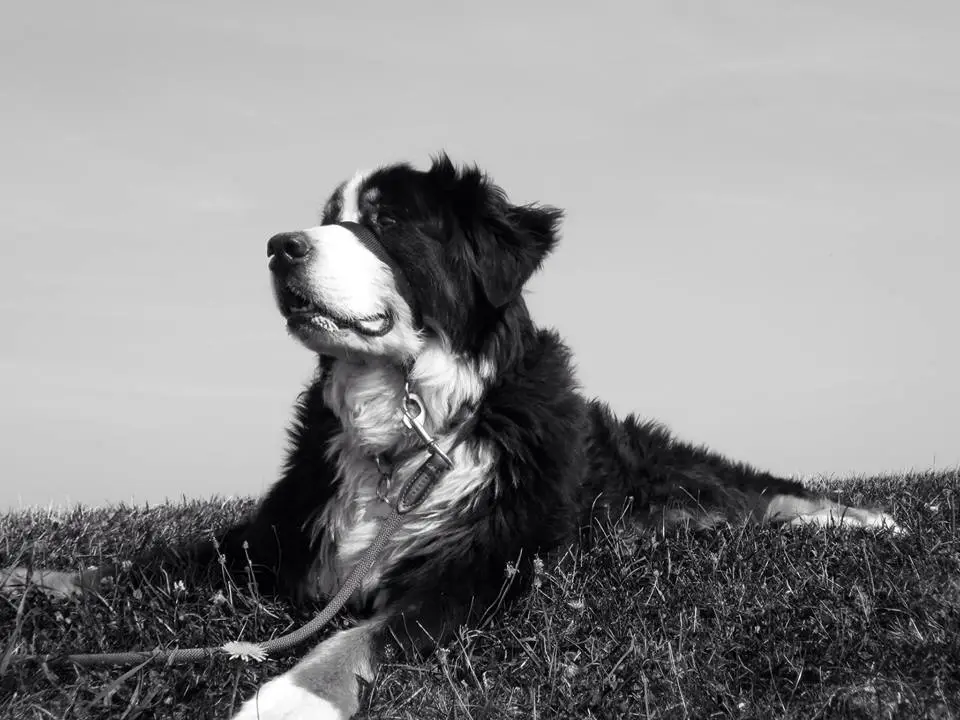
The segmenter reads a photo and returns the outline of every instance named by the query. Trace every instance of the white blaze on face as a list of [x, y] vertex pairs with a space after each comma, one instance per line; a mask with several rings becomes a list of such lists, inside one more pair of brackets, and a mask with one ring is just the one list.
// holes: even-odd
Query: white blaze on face
[[342, 207], [340, 215], [340, 221], [358, 222], [360, 215], [359, 203], [360, 197], [359, 189], [369, 173], [365, 171], [358, 171], [344, 187], [342, 193]]
[[397, 292], [391, 269], [362, 244], [350, 230], [339, 225], [325, 225], [304, 230], [314, 248], [306, 271], [306, 276], [310, 292], [333, 312], [348, 318], [362, 318], [386, 312]]

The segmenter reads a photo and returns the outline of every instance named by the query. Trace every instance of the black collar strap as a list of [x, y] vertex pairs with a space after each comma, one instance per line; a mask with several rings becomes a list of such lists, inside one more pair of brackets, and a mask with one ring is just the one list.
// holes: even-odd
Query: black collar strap
[[397, 289], [412, 311], [414, 322], [419, 323], [420, 319], [418, 306], [415, 300], [410, 283], [402, 269], [388, 252], [374, 232], [367, 226], [351, 221], [345, 221], [338, 224], [354, 234], [361, 244], [391, 269]]

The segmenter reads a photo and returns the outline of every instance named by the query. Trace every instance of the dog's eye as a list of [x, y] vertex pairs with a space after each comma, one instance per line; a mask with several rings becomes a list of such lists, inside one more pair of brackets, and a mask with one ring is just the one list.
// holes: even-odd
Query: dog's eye
[[377, 224], [382, 227], [388, 227], [396, 224], [396, 219], [388, 213], [382, 212], [378, 212], [376, 219]]

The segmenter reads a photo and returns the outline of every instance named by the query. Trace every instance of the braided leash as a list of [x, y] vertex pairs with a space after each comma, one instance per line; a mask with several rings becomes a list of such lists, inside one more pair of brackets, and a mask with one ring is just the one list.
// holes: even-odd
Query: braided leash
[[434, 438], [429, 435], [422, 424], [424, 409], [421, 399], [406, 387], [404, 407], [399, 410], [403, 424], [415, 433], [426, 448], [428, 456], [403, 486], [376, 536], [337, 593], [309, 623], [285, 635], [260, 643], [231, 641], [217, 647], [161, 649], [112, 653], [95, 653], [60, 655], [29, 655], [10, 658], [13, 665], [32, 661], [50, 663], [71, 663], [80, 667], [125, 666], [162, 662], [166, 665], [194, 663], [223, 654], [235, 659], [263, 661], [272, 653], [282, 653], [300, 644], [313, 636], [325, 626], [345, 604], [372, 568], [389, 539], [398, 531], [407, 513], [422, 503], [436, 482], [454, 466], [449, 454], [464, 440], [475, 418], [472, 414], [461, 426], [447, 454], [442, 451]]
[[32, 655], [12, 658], [13, 663], [32, 661], [52, 663], [70, 663], [83, 667], [116, 666], [130, 666], [144, 663], [161, 662], [167, 665], [196, 663], [218, 655], [226, 655], [234, 659], [263, 661], [271, 654], [277, 654], [287, 651], [312, 637], [324, 627], [344, 605], [371, 569], [384, 546], [400, 527], [404, 517], [395, 506], [384, 522], [375, 538], [337, 593], [320, 612], [307, 624], [285, 635], [260, 643], [233, 641], [217, 647], [177, 648], [164, 650], [74, 654], [55, 656]]

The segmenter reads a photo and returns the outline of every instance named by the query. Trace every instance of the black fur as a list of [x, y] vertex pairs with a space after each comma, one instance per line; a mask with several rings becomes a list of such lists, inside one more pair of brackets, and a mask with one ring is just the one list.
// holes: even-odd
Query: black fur
[[[671, 508], [688, 508], [692, 513], [733, 519], [762, 513], [768, 497], [778, 494], [809, 495], [802, 486], [674, 440], [663, 427], [631, 417], [618, 421], [605, 405], [582, 397], [575, 378], [569, 351], [555, 332], [538, 328], [531, 319], [520, 289], [556, 244], [561, 211], [549, 207], [516, 206], [476, 168], [458, 169], [443, 155], [425, 173], [397, 164], [368, 176], [360, 192], [377, 191], [360, 205], [362, 216], [409, 278], [427, 331], [445, 334], [455, 351], [488, 360], [497, 370], [476, 412], [475, 439], [497, 449], [496, 479], [440, 534], [426, 538], [383, 576], [380, 585], [396, 634], [416, 640], [443, 638], [446, 632], [490, 609], [504, 585], [507, 563], [516, 563], [519, 573], [513, 587], [522, 587], [533, 557], [572, 543], [596, 515], [619, 511], [628, 502], [638, 517], [660, 523]], [[337, 417], [323, 404], [322, 373], [300, 399], [286, 469], [251, 520], [220, 538], [229, 556], [246, 559], [240, 548], [244, 540], [259, 572], [260, 584], [296, 598], [310, 597], [315, 548], [306, 529], [336, 491], [335, 465], [327, 456], [328, 441], [339, 429]], [[342, 186], [325, 207], [324, 223], [338, 222], [342, 204]]]

